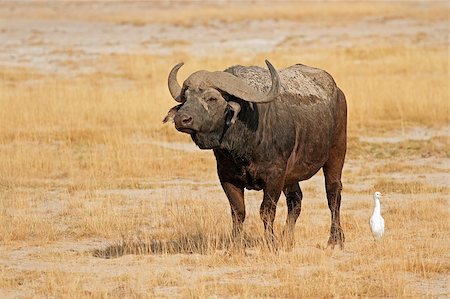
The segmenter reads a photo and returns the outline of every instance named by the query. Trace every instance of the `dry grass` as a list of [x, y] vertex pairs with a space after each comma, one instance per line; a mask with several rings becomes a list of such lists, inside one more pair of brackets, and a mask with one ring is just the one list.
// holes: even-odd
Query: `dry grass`
[[371, 191], [375, 192], [377, 190], [384, 190], [384, 192], [392, 193], [393, 192], [406, 194], [429, 193], [437, 193], [450, 195], [450, 188], [445, 186], [434, 186], [418, 181], [404, 181], [394, 180], [391, 178], [387, 179], [385, 178], [381, 178], [376, 181]]
[[[27, 256], [28, 261], [0, 270], [0, 285], [3, 290], [27, 290], [36, 295], [49, 294], [56, 297], [143, 296], [174, 296], [198, 298], [214, 296], [310, 298], [314, 297], [357, 296], [372, 297], [387, 296], [406, 297], [433, 294], [432, 288], [424, 292], [413, 287], [416, 282], [431, 283], [442, 281], [450, 270], [448, 259], [448, 246], [449, 215], [444, 211], [449, 201], [443, 198], [431, 199], [410, 198], [383, 201], [383, 209], [387, 226], [387, 234], [381, 243], [375, 244], [370, 237], [367, 220], [370, 213], [360, 199], [347, 196], [347, 200], [355, 205], [351, 210], [344, 204], [343, 224], [348, 240], [345, 251], [324, 249], [316, 244], [324, 244], [327, 235], [329, 218], [324, 196], [306, 198], [296, 233], [297, 245], [289, 252], [282, 250], [276, 254], [267, 252], [261, 241], [249, 237], [262, 235], [257, 209], [259, 201], [250, 200], [245, 230], [248, 239], [246, 255], [235, 253], [230, 255], [226, 253], [229, 246], [229, 220], [227, 203], [223, 198], [209, 202], [202, 198], [193, 199], [197, 192], [186, 187], [181, 192], [191, 199], [165, 199], [164, 195], [154, 196], [152, 205], [145, 199], [137, 199], [125, 192], [117, 198], [99, 199], [99, 195], [87, 195], [75, 205], [71, 200], [63, 201], [64, 218], [51, 217], [49, 221], [54, 225], [67, 225], [65, 236], [60, 236], [58, 244], [65, 238], [73, 239], [68, 232], [85, 232], [77, 238], [107, 238], [111, 246], [98, 245], [92, 250], [79, 249], [74, 241], [62, 248], [51, 246], [52, 242], [32, 235], [22, 240], [28, 243], [29, 250], [17, 248], [17, 240], [2, 240], [2, 245], [15, 250], [2, 253], [1, 260], [14, 254]], [[276, 223], [277, 234], [280, 235], [286, 209], [285, 204], [281, 203]], [[27, 214], [21, 221], [31, 224], [36, 218]], [[223, 197], [219, 190], [213, 193], [213, 198]], [[309, 282], [299, 286], [298, 280]], [[80, 204], [87, 201], [90, 207]], [[144, 226], [148, 228], [139, 233]], [[37, 242], [33, 248], [33, 239]]]
[[[174, 62], [173, 58], [141, 56], [105, 57], [100, 63], [112, 62], [116, 64], [116, 72], [85, 75], [77, 79], [62, 79], [51, 76], [34, 83], [24, 84], [30, 75], [24, 72], [22, 77], [9, 77], [9, 69], [0, 70], [6, 80], [0, 87], [0, 103], [5, 108], [0, 111], [1, 132], [0, 140], [3, 145], [0, 149], [0, 179], [4, 185], [33, 178], [86, 180], [95, 185], [98, 180], [137, 177], [141, 178], [166, 179], [177, 177], [188, 177], [194, 173], [198, 177], [210, 177], [215, 163], [209, 154], [184, 155], [152, 144], [155, 140], [178, 141], [189, 141], [188, 137], [177, 134], [171, 126], [161, 124], [161, 120], [173, 103], [166, 89], [166, 73]], [[244, 60], [236, 56], [217, 58], [189, 58], [183, 54], [187, 68], [180, 71], [180, 79], [196, 69], [222, 69], [233, 63], [260, 64], [264, 56], [273, 58], [274, 64], [280, 67], [289, 65], [299, 61], [329, 70], [348, 97], [350, 136], [353, 132], [417, 125], [438, 126], [448, 123], [447, 78], [448, 58], [445, 50], [433, 49], [416, 50], [387, 46], [382, 48], [343, 50], [338, 50], [320, 61], [320, 53], [305, 55], [282, 51], [255, 56]], [[448, 156], [448, 140], [440, 138], [427, 141], [408, 142], [380, 147], [376, 144], [362, 143], [355, 139], [351, 143], [350, 157], [367, 157], [385, 158], [400, 154]], [[196, 159], [202, 159], [195, 169], [181, 169], [175, 166], [185, 161], [188, 166]], [[130, 81], [129, 85], [124, 85], [123, 80]], [[368, 56], [363, 60], [359, 60], [361, 55]]]
[[[449, 187], [431, 179], [440, 175], [446, 179], [450, 154], [448, 136], [436, 136], [423, 140], [404, 140], [394, 143], [362, 142], [359, 135], [374, 136], [395, 130], [405, 132], [411, 126], [421, 126], [430, 131], [449, 124], [447, 45], [420, 45], [416, 42], [424, 36], [407, 36], [405, 45], [383, 42], [330, 49], [322, 47], [303, 49], [294, 36], [283, 41], [270, 53], [225, 53], [199, 57], [187, 52], [176, 52], [169, 56], [158, 56], [139, 53], [106, 54], [90, 62], [95, 73], [79, 74], [75, 71], [82, 66], [76, 60], [64, 61], [78, 74], [48, 74], [29, 68], [0, 66], [0, 297], [174, 298], [235, 297], [249, 298], [268, 297], [298, 298], [327, 297], [448, 297], [449, 255]], [[253, 192], [246, 193], [245, 253], [231, 251], [229, 206], [217, 181], [214, 158], [210, 152], [172, 149], [173, 142], [189, 143], [189, 137], [160, 122], [168, 109], [175, 104], [166, 89], [167, 71], [180, 60], [186, 63], [179, 75], [180, 80], [198, 69], [219, 70], [233, 64], [262, 65], [266, 57], [279, 68], [299, 62], [323, 68], [330, 72], [347, 95], [349, 112], [349, 143], [348, 162], [345, 169], [342, 220], [347, 240], [344, 251], [325, 249], [330, 218], [320, 175], [302, 184], [305, 197], [301, 216], [295, 231], [296, 245], [292, 251], [267, 252], [261, 239], [262, 229], [259, 213], [261, 194]], [[62, 16], [75, 20], [94, 20], [140, 26], [157, 23], [187, 26], [226, 24], [271, 18], [275, 20], [306, 21], [319, 24], [351, 23], [366, 19], [383, 22], [389, 19], [413, 19], [419, 22], [446, 21], [448, 9], [435, 4], [422, 8], [407, 4], [278, 3], [254, 8], [251, 17], [246, 14], [249, 3], [226, 6], [187, 4], [183, 12], [174, 14], [160, 3], [151, 12], [130, 5], [126, 13], [114, 11], [99, 15], [89, 4], [71, 3], [57, 4], [20, 4], [12, 11], [9, 3], [1, 3], [0, 16], [10, 21], [31, 18], [55, 21]], [[368, 224], [372, 206], [370, 192], [383, 191], [382, 209], [387, 227], [382, 243], [374, 243], [370, 236]], [[287, 208], [281, 197], [276, 222], [276, 234], [280, 237]], [[66, 54], [74, 59], [84, 53], [71, 49], [53, 50], [51, 55]], [[67, 5], [79, 5], [78, 9], [67, 9]], [[38, 37], [28, 42], [35, 43], [42, 40]]]

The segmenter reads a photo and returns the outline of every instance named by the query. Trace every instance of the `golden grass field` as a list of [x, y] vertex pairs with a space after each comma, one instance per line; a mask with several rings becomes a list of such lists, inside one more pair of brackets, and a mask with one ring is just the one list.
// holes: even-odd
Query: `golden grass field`
[[[186, 1], [169, 4], [125, 2], [104, 3], [90, 2], [65, 2], [0, 3], [0, 103], [0, 298], [230, 298], [306, 298], [369, 297], [450, 298], [450, 216], [449, 212], [450, 176], [448, 3], [273, 3], [205, 5]], [[258, 214], [262, 193], [246, 192], [247, 218], [244, 225], [246, 252], [230, 253], [231, 220], [228, 202], [219, 184], [212, 152], [197, 150], [188, 137], [161, 121], [174, 103], [167, 89], [167, 75], [173, 65], [182, 60], [186, 63], [179, 73], [180, 81], [197, 69], [220, 70], [234, 64], [261, 65], [267, 57], [278, 69], [298, 62], [328, 70], [346, 95], [348, 103], [348, 153], [344, 169], [341, 220], [346, 236], [345, 250], [326, 249], [330, 221], [321, 172], [301, 185], [304, 194], [303, 209], [295, 230], [296, 242], [292, 251], [267, 252], [262, 242], [263, 228]], [[382, 191], [382, 210], [386, 223], [386, 234], [380, 243], [373, 242], [368, 225], [374, 191]], [[277, 209], [276, 232], [280, 235], [288, 209], [282, 197]], [[272, 45], [270, 33], [261, 29], [272, 26], [284, 35]], [[155, 33], [155, 39], [133, 40], [129, 32]], [[265, 38], [270, 47], [254, 51], [253, 44]], [[230, 47], [230, 39], [240, 42], [238, 51], [219, 48]], [[124, 50], [119, 42], [123, 36], [130, 38]], [[71, 33], [78, 33], [61, 42], [60, 37]], [[257, 36], [258, 40], [246, 35], [246, 31]]]

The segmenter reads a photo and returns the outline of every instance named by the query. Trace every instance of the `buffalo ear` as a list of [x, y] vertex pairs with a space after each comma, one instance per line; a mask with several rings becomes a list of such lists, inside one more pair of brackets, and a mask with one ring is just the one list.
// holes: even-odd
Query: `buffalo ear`
[[165, 123], [169, 121], [173, 121], [173, 119], [175, 115], [179, 109], [182, 105], [183, 104], [180, 104], [173, 107], [169, 110], [167, 114], [163, 120], [163, 123]]
[[233, 111], [233, 115], [231, 119], [229, 120], [227, 120], [227, 125], [234, 124], [236, 121], [238, 117], [238, 115], [241, 109], [241, 105], [238, 103], [233, 101], [229, 101], [228, 104], [229, 108]]

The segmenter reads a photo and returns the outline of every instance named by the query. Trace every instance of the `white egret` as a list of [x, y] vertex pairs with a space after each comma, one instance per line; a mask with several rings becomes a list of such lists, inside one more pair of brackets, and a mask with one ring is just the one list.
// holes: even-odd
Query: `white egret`
[[374, 200], [374, 210], [372, 215], [370, 219], [370, 226], [373, 236], [376, 241], [379, 241], [382, 237], [384, 233], [385, 225], [383, 217], [381, 215], [381, 210], [380, 201], [381, 193], [379, 192], [375, 192], [373, 196]]

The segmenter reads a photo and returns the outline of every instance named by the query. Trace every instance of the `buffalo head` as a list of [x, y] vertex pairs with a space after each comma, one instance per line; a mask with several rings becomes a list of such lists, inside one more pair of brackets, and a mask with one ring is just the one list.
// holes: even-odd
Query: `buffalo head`
[[191, 74], [184, 82], [182, 88], [176, 80], [177, 73], [183, 63], [176, 64], [169, 74], [168, 81], [169, 90], [172, 96], [179, 104], [170, 109], [163, 122], [166, 122], [173, 119], [175, 126], [178, 131], [190, 134], [194, 142], [202, 149], [209, 149], [218, 147], [222, 136], [225, 130], [235, 122], [241, 109], [241, 103], [244, 101], [251, 103], [266, 103], [274, 100], [278, 95], [280, 91], [280, 80], [277, 72], [270, 62], [265, 60], [271, 75], [272, 85], [270, 91], [266, 94], [258, 91], [249, 86], [242, 78], [237, 77], [230, 73], [219, 71], [211, 72], [203, 70]]

